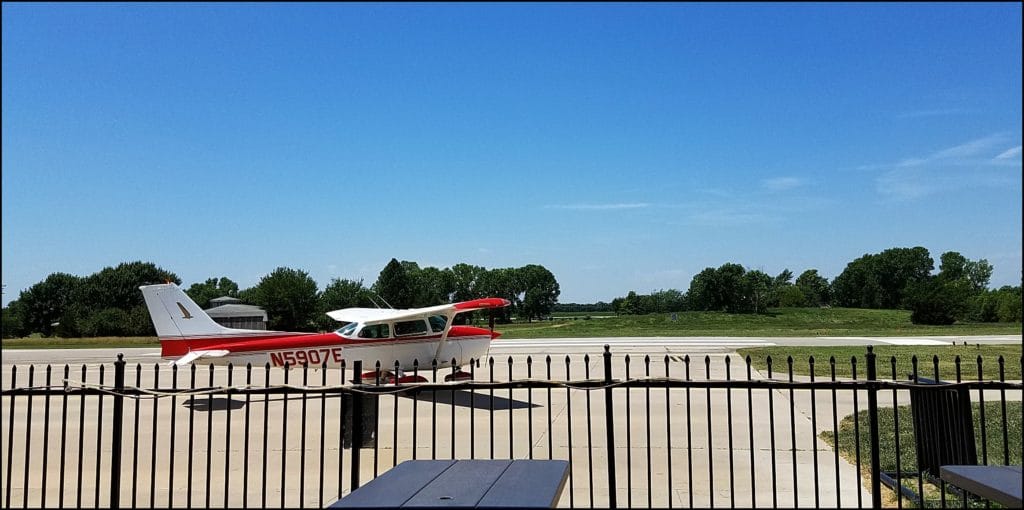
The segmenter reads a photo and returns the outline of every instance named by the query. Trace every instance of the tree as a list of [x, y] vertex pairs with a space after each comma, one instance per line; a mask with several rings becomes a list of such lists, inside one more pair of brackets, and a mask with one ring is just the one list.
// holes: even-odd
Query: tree
[[687, 294], [689, 303], [689, 308], [693, 310], [703, 311], [720, 310], [722, 306], [718, 291], [717, 272], [714, 268], [708, 267], [693, 277]]
[[987, 288], [993, 269], [986, 259], [981, 259], [977, 261], [971, 261], [959, 253], [950, 251], [943, 253], [940, 257], [940, 275], [950, 281], [959, 280], [967, 281], [972, 289], [979, 292]]
[[452, 299], [455, 301], [465, 301], [485, 297], [478, 289], [481, 277], [486, 271], [483, 267], [460, 263], [452, 266], [451, 271], [454, 289]]
[[25, 324], [24, 309], [24, 305], [17, 299], [12, 301], [0, 311], [2, 315], [2, 338], [17, 338], [27, 336], [30, 332]]
[[774, 290], [774, 283], [778, 280], [774, 280], [767, 274], [758, 270], [752, 270], [742, 274], [742, 282], [740, 286], [742, 294], [742, 298], [735, 303], [731, 311], [738, 312], [745, 312], [752, 311], [755, 313], [763, 312], [767, 307], [768, 302], [770, 301]]
[[521, 312], [529, 321], [533, 318], [541, 318], [550, 314], [557, 301], [560, 291], [559, 285], [551, 272], [541, 265], [531, 264], [522, 267], [517, 270], [517, 276], [516, 280], [520, 283], [523, 293], [521, 308]]
[[316, 283], [305, 271], [279, 267], [268, 275], [263, 277], [250, 294], [253, 303], [263, 308], [268, 313], [268, 329], [295, 331], [311, 331], [315, 329], [314, 319], [318, 310], [318, 296]]
[[617, 298], [613, 300], [613, 305], [615, 308], [616, 313], [623, 315], [637, 315], [641, 314], [641, 305], [639, 297], [635, 291], [629, 291], [627, 295], [623, 298]]
[[455, 281], [454, 276], [450, 270], [443, 270], [433, 267], [426, 267], [415, 273], [406, 272], [412, 276], [414, 292], [413, 307], [424, 307], [447, 303], [451, 302], [455, 290]]
[[818, 274], [817, 269], [807, 269], [796, 279], [795, 286], [803, 293], [805, 306], [820, 306], [830, 304], [831, 300], [831, 294], [828, 280]]
[[727, 263], [716, 269], [707, 268], [693, 278], [687, 295], [690, 309], [708, 311], [724, 311], [732, 313], [747, 313], [765, 309], [772, 289], [773, 278], [760, 271], [755, 270], [748, 273], [741, 264]]
[[392, 258], [390, 262], [382, 269], [375, 284], [372, 286], [372, 290], [394, 308], [403, 309], [412, 307], [413, 301], [413, 290], [412, 283], [403, 264]]
[[54, 333], [54, 329], [68, 310], [73, 300], [78, 288], [83, 282], [83, 278], [65, 273], [53, 273], [41, 282], [36, 284], [21, 292], [18, 299], [20, 303], [24, 329], [30, 332], [37, 332], [45, 336], [50, 336]]
[[325, 314], [328, 312], [345, 308], [362, 307], [374, 307], [373, 303], [370, 297], [370, 291], [364, 287], [362, 279], [358, 281], [334, 278], [326, 287], [319, 297], [318, 313], [315, 322], [320, 330], [329, 330], [337, 328], [337, 323]]
[[680, 290], [673, 289], [655, 291], [650, 295], [652, 302], [652, 312], [659, 313], [679, 312], [686, 310], [686, 297]]
[[521, 303], [521, 286], [517, 280], [517, 275], [515, 270], [511, 268], [498, 268], [486, 271], [479, 276], [478, 290], [483, 296], [504, 298], [510, 301], [511, 305], [494, 311], [496, 320], [502, 323], [509, 323], [513, 314], [519, 315]]
[[742, 265], [727, 262], [718, 268], [716, 280], [718, 287], [717, 292], [721, 308], [730, 313], [744, 312], [752, 309], [751, 302], [747, 299], [751, 292], [748, 286], [748, 280], [743, 279], [746, 271]]
[[185, 292], [189, 297], [203, 308], [208, 307], [211, 300], [220, 297], [239, 297], [239, 287], [235, 282], [226, 277], [218, 278], [209, 278], [203, 283], [193, 283]]
[[908, 287], [927, 279], [934, 265], [927, 249], [920, 247], [912, 248], [893, 248], [885, 250], [878, 254], [867, 254], [849, 263], [844, 271], [835, 280], [832, 286], [836, 302], [842, 306], [892, 309], [902, 307]]
[[962, 317], [966, 311], [970, 289], [963, 280], [950, 280], [936, 275], [923, 281], [916, 282], [907, 289], [906, 301], [911, 312], [911, 321], [915, 324], [940, 325], [947, 325], [952, 324]]
[[793, 285], [789, 285], [784, 287], [779, 296], [779, 306], [785, 308], [794, 308], [806, 306], [807, 302], [805, 295], [799, 287]]

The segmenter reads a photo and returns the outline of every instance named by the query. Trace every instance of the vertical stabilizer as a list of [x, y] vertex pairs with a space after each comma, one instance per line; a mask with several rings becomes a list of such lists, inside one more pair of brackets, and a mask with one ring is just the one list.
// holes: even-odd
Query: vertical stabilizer
[[140, 287], [142, 292], [157, 334], [161, 341], [205, 337], [221, 335], [231, 330], [217, 323], [176, 285], [172, 283], [144, 286]]

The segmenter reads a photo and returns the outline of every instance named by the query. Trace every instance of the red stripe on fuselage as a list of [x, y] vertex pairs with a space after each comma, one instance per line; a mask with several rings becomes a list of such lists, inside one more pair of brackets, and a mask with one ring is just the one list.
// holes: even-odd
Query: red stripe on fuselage
[[[227, 350], [233, 353], [306, 348], [330, 345], [369, 345], [386, 343], [397, 344], [430, 341], [437, 341], [442, 335], [377, 339], [352, 339], [343, 337], [335, 333], [313, 334], [283, 332], [252, 336], [176, 339], [161, 340], [161, 357], [175, 357], [185, 355], [191, 350]], [[453, 326], [448, 335], [448, 340], [458, 340], [465, 337], [492, 336], [490, 330], [468, 326]]]

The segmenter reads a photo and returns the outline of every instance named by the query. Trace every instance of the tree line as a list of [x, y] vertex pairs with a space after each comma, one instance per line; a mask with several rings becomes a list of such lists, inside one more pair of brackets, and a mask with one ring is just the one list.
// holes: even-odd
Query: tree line
[[[267, 310], [269, 329], [300, 331], [330, 330], [337, 326], [325, 312], [346, 307], [379, 307], [412, 308], [493, 296], [508, 299], [513, 305], [495, 312], [498, 322], [508, 322], [514, 317], [528, 321], [545, 317], [552, 312], [614, 312], [634, 315], [688, 311], [717, 311], [733, 313], [760, 313], [776, 307], [806, 307], [899, 308], [911, 310], [911, 321], [923, 324], [951, 324], [957, 321], [986, 322], [1021, 322], [1021, 286], [987, 289], [993, 268], [984, 258], [973, 262], [957, 252], [942, 253], [938, 272], [933, 275], [934, 261], [926, 248], [891, 248], [875, 254], [866, 254], [848, 263], [843, 272], [830, 282], [814, 269], [807, 269], [796, 277], [787, 269], [774, 276], [730, 262], [716, 268], [708, 267], [693, 277], [688, 290], [664, 289], [643, 295], [631, 290], [626, 296], [591, 304], [558, 304], [560, 289], [555, 276], [541, 265], [493, 269], [462, 263], [447, 268], [421, 267], [415, 262], [392, 259], [381, 271], [375, 283], [366, 288], [362, 280], [333, 278], [322, 291], [306, 271], [279, 266], [251, 288], [242, 289], [228, 277], [210, 278], [185, 290], [203, 308], [214, 298], [228, 295]], [[85, 277], [56, 272], [24, 291], [2, 311], [2, 337], [20, 337], [35, 333], [68, 337], [117, 336], [151, 336], [155, 333], [138, 286], [169, 281], [182, 284], [178, 276], [151, 263], [136, 261], [109, 267]]]
[[[507, 323], [513, 316], [528, 320], [549, 315], [561, 291], [554, 275], [543, 266], [532, 264], [517, 268], [488, 269], [470, 264], [456, 264], [450, 268], [420, 267], [416, 262], [392, 260], [382, 270], [376, 282], [367, 288], [361, 280], [335, 278], [321, 291], [306, 271], [284, 267], [276, 268], [251, 288], [240, 289], [237, 283], [226, 277], [215, 277], [192, 285], [184, 291], [201, 307], [207, 308], [211, 299], [224, 296], [239, 298], [244, 303], [260, 306], [267, 312], [269, 329], [296, 331], [334, 330], [338, 324], [324, 314], [329, 311], [349, 307], [375, 307], [414, 308], [486, 297], [502, 297], [512, 302], [511, 306], [496, 312], [497, 320]], [[81, 277], [65, 273], [55, 273], [25, 290], [2, 310], [2, 334], [4, 338], [14, 338], [36, 333], [46, 336], [75, 337], [119, 336], [152, 336], [156, 334], [138, 286], [168, 282], [183, 283], [177, 275], [152, 263], [136, 261], [105, 268], [89, 276]]]
[[830, 282], [814, 269], [807, 269], [793, 281], [793, 273], [787, 269], [774, 276], [733, 263], [727, 263], [717, 268], [708, 267], [694, 276], [686, 293], [673, 289], [655, 291], [641, 296], [634, 291], [611, 301], [609, 309], [621, 314], [639, 314], [687, 311], [721, 311], [733, 313], [757, 313], [776, 307], [839, 307], [911, 310], [911, 321], [918, 324], [951, 324], [957, 321], [986, 322], [1021, 322], [1021, 286], [1006, 286], [996, 289], [987, 289], [993, 268], [985, 259], [973, 261], [954, 251], [941, 254], [939, 272], [933, 275], [934, 261], [925, 247], [887, 249], [877, 254], [866, 254], [848, 263], [843, 272]]

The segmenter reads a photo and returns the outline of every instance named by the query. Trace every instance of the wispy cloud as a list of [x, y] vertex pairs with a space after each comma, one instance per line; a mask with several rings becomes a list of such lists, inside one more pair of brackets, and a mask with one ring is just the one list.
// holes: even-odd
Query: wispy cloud
[[1009, 149], [998, 155], [993, 159], [997, 160], [1005, 160], [1012, 159], [1021, 155], [1022, 151], [1022, 146], [1019, 145]]
[[766, 179], [761, 182], [763, 188], [772, 192], [784, 191], [796, 188], [803, 185], [804, 181], [801, 179], [793, 177], [778, 177], [776, 178]]
[[865, 170], [876, 170], [883, 169], [917, 167], [929, 165], [970, 165], [983, 164], [987, 161], [991, 161], [991, 156], [986, 155], [996, 151], [997, 147], [1007, 141], [1007, 136], [1003, 134], [995, 134], [976, 139], [954, 146], [945, 148], [924, 156], [914, 156], [905, 158], [893, 163], [861, 165], [858, 169]]
[[1008, 140], [1007, 134], [995, 134], [938, 150], [923, 156], [908, 157], [895, 163], [878, 165], [866, 165], [859, 168], [863, 170], [884, 170], [875, 179], [876, 190], [880, 195], [895, 200], [912, 200], [939, 193], [970, 187], [987, 187], [1011, 185], [1020, 179], [1019, 172], [1009, 176], [1005, 170], [1007, 166], [1020, 166], [1020, 146], [999, 152]]
[[947, 108], [945, 109], [934, 109], [920, 110], [905, 112], [896, 115], [896, 119], [905, 119], [927, 117], [958, 115], [967, 114], [976, 112], [977, 110], [961, 108]]
[[612, 203], [610, 204], [564, 204], [548, 205], [544, 208], [551, 209], [571, 210], [586, 211], [600, 211], [617, 210], [638, 209], [647, 208], [652, 205], [648, 203]]

